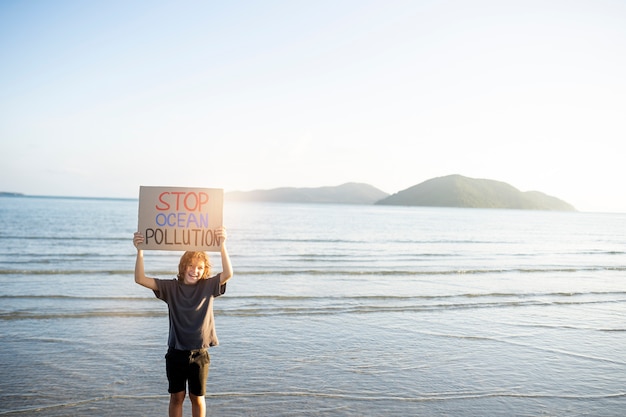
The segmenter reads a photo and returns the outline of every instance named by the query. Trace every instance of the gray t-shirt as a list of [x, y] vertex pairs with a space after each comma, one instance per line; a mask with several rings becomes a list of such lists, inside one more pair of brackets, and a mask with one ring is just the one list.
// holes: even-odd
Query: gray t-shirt
[[169, 312], [169, 328], [168, 347], [180, 350], [193, 350], [219, 345], [215, 329], [213, 309], [213, 302], [214, 298], [224, 294], [226, 289], [226, 284], [220, 285], [220, 273], [210, 278], [200, 280], [194, 285], [187, 285], [177, 279], [167, 280], [155, 279], [158, 289], [154, 292], [156, 297], [167, 303]]

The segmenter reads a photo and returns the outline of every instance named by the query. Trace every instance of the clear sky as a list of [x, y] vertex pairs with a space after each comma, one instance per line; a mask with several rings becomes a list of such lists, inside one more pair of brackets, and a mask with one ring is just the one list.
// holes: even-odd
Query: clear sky
[[226, 191], [338, 185], [347, 182], [365, 182], [392, 194], [434, 177], [454, 174], [504, 181], [523, 191], [536, 190], [561, 198], [583, 211], [626, 211], [626, 162], [626, 1], [589, 0], [451, 1], [390, 0], [138, 1], [0, 0], [0, 190], [35, 195], [137, 197], [140, 185], [215, 187]]

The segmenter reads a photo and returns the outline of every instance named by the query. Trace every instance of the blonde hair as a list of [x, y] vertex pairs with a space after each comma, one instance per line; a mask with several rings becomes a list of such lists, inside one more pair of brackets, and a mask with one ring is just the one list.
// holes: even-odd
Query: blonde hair
[[181, 257], [179, 264], [179, 271], [177, 276], [179, 280], [183, 280], [186, 269], [190, 264], [192, 260], [198, 259], [205, 263], [205, 268], [202, 275], [199, 279], [207, 279], [211, 272], [211, 264], [210, 260], [208, 256], [205, 252], [199, 251], [186, 251]]

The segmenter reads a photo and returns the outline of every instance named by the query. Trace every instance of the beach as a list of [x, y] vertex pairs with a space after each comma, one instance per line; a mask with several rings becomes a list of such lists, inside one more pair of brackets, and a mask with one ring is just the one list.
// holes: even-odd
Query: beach
[[[626, 214], [267, 203], [226, 203], [224, 214], [229, 234], [228, 243], [235, 272], [225, 295], [214, 301], [219, 345], [210, 349], [211, 367], [208, 381], [207, 416], [399, 416], [418, 415], [441, 416], [621, 416], [626, 405], [623, 377], [626, 373], [626, 236]], [[0, 415], [15, 416], [142, 416], [166, 414], [168, 399], [164, 360], [168, 327], [167, 306], [133, 281], [135, 251], [131, 238], [137, 224], [137, 200], [1, 197], [0, 206], [2, 253], [0, 257]], [[174, 278], [180, 252], [151, 251], [146, 253], [146, 273], [161, 278]], [[215, 271], [220, 271], [219, 256], [212, 254]]]

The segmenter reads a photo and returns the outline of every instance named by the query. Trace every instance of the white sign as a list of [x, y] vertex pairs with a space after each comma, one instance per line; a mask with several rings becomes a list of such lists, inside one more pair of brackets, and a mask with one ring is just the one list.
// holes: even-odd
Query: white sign
[[219, 251], [221, 243], [216, 231], [223, 226], [223, 189], [170, 187], [153, 187], [141, 186], [139, 197], [139, 218], [138, 231], [142, 233], [145, 239], [144, 244], [139, 248], [149, 250], [200, 251]]

